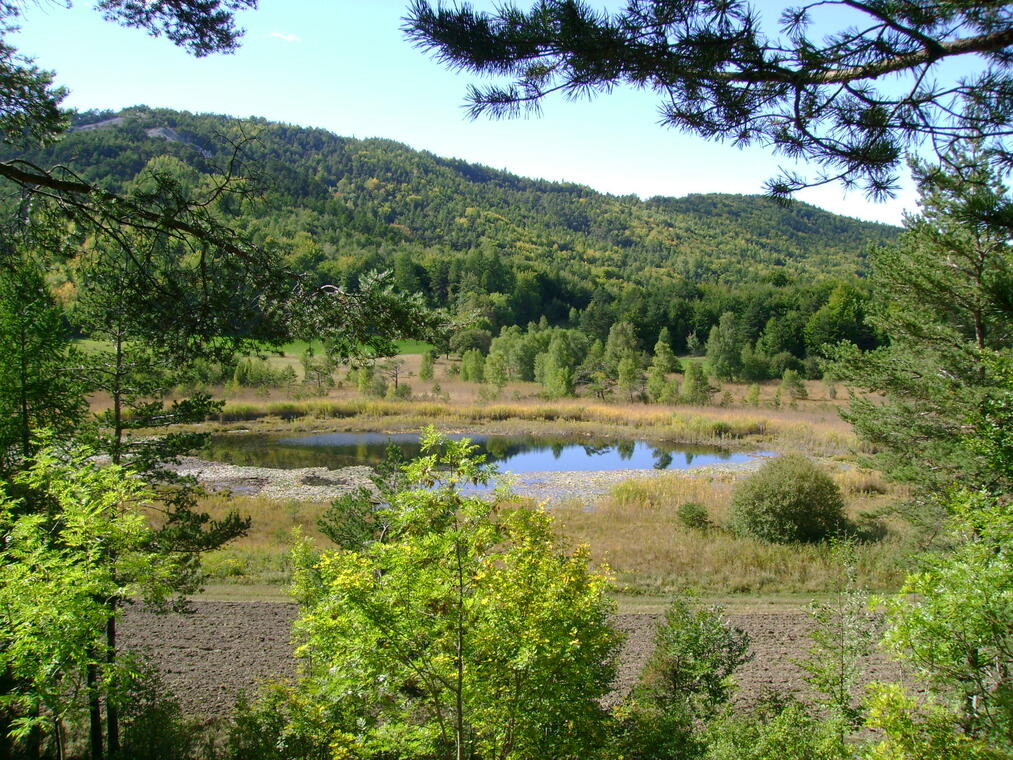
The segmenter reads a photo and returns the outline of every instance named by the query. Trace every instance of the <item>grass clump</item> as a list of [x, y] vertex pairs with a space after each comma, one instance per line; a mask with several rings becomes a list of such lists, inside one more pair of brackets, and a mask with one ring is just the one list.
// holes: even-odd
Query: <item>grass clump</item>
[[816, 543], [835, 535], [845, 527], [844, 500], [839, 487], [824, 470], [802, 455], [785, 455], [769, 461], [756, 473], [739, 483], [732, 494], [730, 527], [734, 533], [776, 543]]

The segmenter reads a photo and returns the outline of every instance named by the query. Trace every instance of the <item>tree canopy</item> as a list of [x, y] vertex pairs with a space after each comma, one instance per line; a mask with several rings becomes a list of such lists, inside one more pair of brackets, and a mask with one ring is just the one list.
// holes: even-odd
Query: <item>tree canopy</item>
[[[581, 0], [537, 0], [527, 11], [506, 3], [489, 12], [478, 12], [465, 2], [446, 7], [423, 0], [413, 0], [403, 27], [411, 40], [454, 69], [508, 79], [508, 83], [468, 89], [471, 115], [509, 116], [540, 108], [543, 99], [557, 92], [571, 98], [602, 95], [623, 84], [657, 93], [662, 124], [738, 145], [767, 145], [788, 159], [814, 162], [820, 170], [807, 178], [790, 171], [768, 182], [768, 191], [782, 198], [803, 187], [835, 181], [861, 188], [875, 199], [889, 195], [897, 188], [897, 173], [908, 150], [925, 142], [940, 153], [957, 141], [984, 140], [994, 161], [1009, 164], [1013, 82], [1009, 69], [1013, 30], [1013, 10], [1008, 3], [986, 1], [897, 3], [892, 0], [831, 0], [798, 4], [783, 11], [774, 34], [755, 4], [746, 0], [630, 0], [617, 12], [597, 10]], [[944, 61], [960, 58], [963, 74], [954, 77]]]

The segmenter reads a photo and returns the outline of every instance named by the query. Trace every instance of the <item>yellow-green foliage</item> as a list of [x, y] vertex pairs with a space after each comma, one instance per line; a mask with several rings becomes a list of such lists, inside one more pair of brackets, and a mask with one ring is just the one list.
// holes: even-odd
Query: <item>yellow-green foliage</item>
[[553, 536], [546, 512], [520, 509], [499, 513], [492, 503], [460, 493], [462, 484], [488, 482], [488, 471], [472, 456], [468, 443], [445, 441], [429, 433], [423, 440], [423, 456], [406, 467], [407, 489], [391, 494], [389, 504], [378, 509], [375, 520], [387, 526], [381, 538], [319, 556], [307, 547], [298, 549], [296, 594], [304, 608], [297, 626], [306, 675], [297, 688], [309, 694], [326, 710], [343, 707], [351, 730], [335, 750], [361, 757], [403, 752], [428, 757], [508, 757], [575, 757], [587, 753], [598, 743], [605, 715], [600, 702], [611, 686], [619, 635], [611, 628], [606, 578], [589, 570], [586, 551], [567, 552]]

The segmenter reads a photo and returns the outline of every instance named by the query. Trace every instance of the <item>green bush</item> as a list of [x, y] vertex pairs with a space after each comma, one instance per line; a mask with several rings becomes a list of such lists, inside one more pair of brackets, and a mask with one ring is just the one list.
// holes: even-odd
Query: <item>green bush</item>
[[[730, 715], [715, 721], [706, 727], [707, 752], [702, 756], [707, 760], [851, 760], [856, 757], [850, 746], [842, 740], [835, 722], [814, 715], [801, 703], [791, 700], [783, 701], [775, 697], [768, 702], [761, 703], [751, 716]], [[892, 757], [914, 757], [897, 755]]]
[[731, 677], [735, 670], [753, 657], [749, 652], [750, 640], [748, 634], [730, 624], [719, 607], [705, 607], [683, 599], [674, 599], [656, 633], [654, 651], [643, 672], [635, 694], [642, 704], [656, 707], [668, 716], [682, 716], [690, 721], [711, 718], [730, 700], [733, 684]]
[[329, 760], [333, 757], [329, 745], [329, 738], [348, 726], [342, 715], [335, 715], [333, 711], [301, 699], [298, 692], [282, 684], [273, 683], [267, 685], [256, 700], [250, 701], [243, 696], [239, 699], [227, 731], [222, 754], [226, 760]]
[[738, 485], [732, 495], [730, 527], [734, 533], [779, 543], [823, 541], [846, 527], [843, 498], [838, 487], [826, 472], [802, 455], [785, 455], [772, 460]]
[[712, 526], [706, 507], [696, 502], [689, 502], [680, 505], [677, 509], [676, 516], [682, 526], [691, 530], [704, 531], [709, 530]]

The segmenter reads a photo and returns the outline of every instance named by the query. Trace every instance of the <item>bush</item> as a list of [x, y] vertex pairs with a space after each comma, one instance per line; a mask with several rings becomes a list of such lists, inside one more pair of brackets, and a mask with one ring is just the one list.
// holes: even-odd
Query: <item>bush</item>
[[731, 500], [731, 528], [733, 532], [779, 543], [800, 542], [819, 542], [841, 531], [846, 526], [843, 497], [838, 487], [827, 473], [804, 456], [798, 455], [785, 455], [772, 460], [736, 487]]
[[690, 720], [711, 718], [729, 701], [732, 685], [731, 675], [737, 668], [751, 659], [749, 635], [730, 625], [719, 607], [704, 607], [682, 599], [676, 599], [668, 610], [656, 634], [654, 651], [644, 670], [636, 694], [640, 702], [657, 707], [665, 714], [683, 716]]
[[706, 730], [707, 750], [704, 756], [706, 760], [847, 760], [856, 757], [850, 746], [841, 740], [835, 723], [814, 715], [796, 700], [781, 701], [775, 698], [768, 704], [761, 704], [754, 714], [746, 717], [734, 715], [715, 721]]
[[712, 527], [706, 507], [696, 502], [689, 502], [680, 505], [677, 509], [676, 516], [681, 525], [691, 530], [706, 531]]

